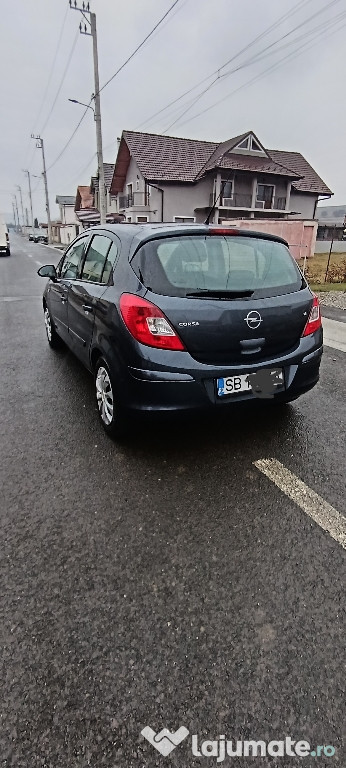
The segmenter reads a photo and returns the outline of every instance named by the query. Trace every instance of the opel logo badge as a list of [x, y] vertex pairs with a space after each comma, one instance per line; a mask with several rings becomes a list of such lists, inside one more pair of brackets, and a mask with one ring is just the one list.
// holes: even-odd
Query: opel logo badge
[[250, 329], [257, 329], [263, 321], [259, 312], [255, 311], [250, 311], [244, 319]]

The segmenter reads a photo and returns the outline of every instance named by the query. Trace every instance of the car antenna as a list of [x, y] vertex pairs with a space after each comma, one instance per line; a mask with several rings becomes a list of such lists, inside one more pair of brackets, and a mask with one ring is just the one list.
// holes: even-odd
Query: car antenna
[[210, 221], [210, 219], [215, 210], [217, 204], [221, 197], [222, 197], [224, 189], [227, 183], [231, 180], [232, 176], [232, 172], [224, 181], [221, 187], [220, 192], [218, 196], [214, 201], [213, 204], [209, 210], [206, 219], [204, 223], [205, 225], [209, 225]]

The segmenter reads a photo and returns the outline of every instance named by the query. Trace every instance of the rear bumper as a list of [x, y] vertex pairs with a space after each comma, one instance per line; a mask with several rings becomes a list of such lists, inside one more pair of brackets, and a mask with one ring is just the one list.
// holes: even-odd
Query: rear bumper
[[128, 367], [123, 381], [122, 398], [124, 405], [131, 410], [140, 411], [172, 411], [222, 409], [242, 402], [259, 400], [258, 396], [250, 392], [221, 397], [217, 395], [216, 378], [257, 372], [262, 369], [275, 368], [283, 368], [285, 385], [273, 397], [278, 401], [296, 398], [316, 385], [319, 378], [319, 371], [322, 353], [322, 333], [318, 332], [310, 337], [302, 338], [296, 350], [290, 354], [247, 365], [234, 365], [227, 367], [218, 367], [197, 363], [187, 352], [175, 352], [165, 353], [165, 360], [172, 360], [171, 365], [163, 367], [160, 357], [160, 350], [153, 350], [146, 348], [142, 367], [139, 363]]

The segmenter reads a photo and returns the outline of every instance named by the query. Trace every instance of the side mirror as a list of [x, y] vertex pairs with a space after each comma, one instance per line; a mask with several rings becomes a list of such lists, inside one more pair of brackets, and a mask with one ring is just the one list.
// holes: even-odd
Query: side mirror
[[38, 271], [38, 275], [43, 277], [47, 277], [51, 279], [52, 281], [56, 281], [57, 279], [57, 274], [56, 269], [54, 265], [46, 265], [41, 267]]

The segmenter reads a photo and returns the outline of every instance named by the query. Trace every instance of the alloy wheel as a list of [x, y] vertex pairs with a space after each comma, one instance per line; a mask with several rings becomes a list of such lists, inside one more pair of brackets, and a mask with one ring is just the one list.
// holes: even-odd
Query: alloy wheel
[[109, 374], [104, 366], [100, 366], [97, 373], [96, 380], [96, 394], [97, 402], [101, 418], [105, 425], [108, 426], [112, 423], [114, 410], [113, 396], [113, 392]]
[[44, 314], [44, 319], [47, 337], [49, 342], [53, 341], [52, 340], [52, 330], [50, 314], [48, 308], [46, 308]]

